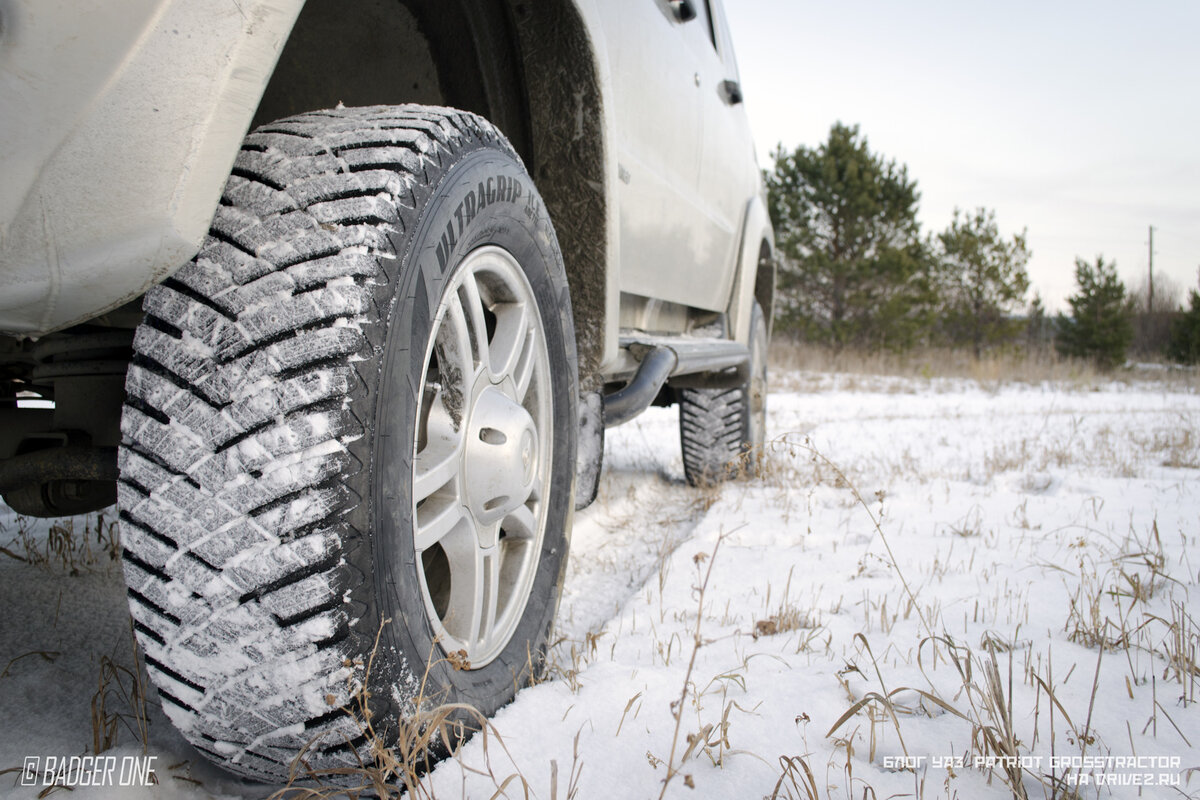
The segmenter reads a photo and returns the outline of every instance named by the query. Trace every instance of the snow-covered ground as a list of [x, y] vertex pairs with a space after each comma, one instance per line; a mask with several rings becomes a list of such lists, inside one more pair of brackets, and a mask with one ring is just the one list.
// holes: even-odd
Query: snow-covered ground
[[[433, 796], [490, 798], [503, 785], [509, 797], [657, 798], [668, 775], [667, 797], [1008, 797], [1025, 792], [1030, 797], [1180, 797], [1200, 792], [1200, 396], [1183, 382], [1054, 386], [793, 373], [778, 377], [769, 404], [771, 445], [764, 478], [714, 491], [691, 490], [683, 481], [675, 410], [654, 409], [609, 435], [601, 497], [576, 519], [551, 674], [494, 717], [494, 728], [425, 778]], [[0, 770], [30, 757], [85, 755], [95, 750], [93, 716], [118, 721], [117, 760], [142, 754], [122, 691], [131, 685], [132, 656], [122, 581], [92, 518], [72, 520], [76, 548], [86, 539], [92, 550], [65, 566], [45, 523], [29, 526], [0, 515], [0, 587], [4, 621], [0, 626]], [[240, 783], [203, 764], [152, 705], [148, 739], [159, 787], [74, 790], [73, 797], [262, 797], [271, 790]], [[0, 792], [12, 797], [37, 797], [15, 772], [0, 776]], [[49, 565], [23, 564], [31, 549], [52, 553]], [[107, 674], [107, 708], [96, 711], [93, 697]]]

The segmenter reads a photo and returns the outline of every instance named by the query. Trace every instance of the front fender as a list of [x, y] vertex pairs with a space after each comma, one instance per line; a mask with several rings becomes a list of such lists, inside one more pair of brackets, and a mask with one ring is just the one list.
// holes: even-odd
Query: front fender
[[0, 173], [0, 332], [36, 336], [83, 321], [131, 300], [187, 262], [201, 244], [241, 142], [303, 0], [246, 0], [197, 3], [190, 0], [132, 0], [116, 3], [17, 0], [3, 4], [0, 27]]
[[[758, 193], [747, 202], [742, 231], [736, 280], [727, 313], [732, 338], [739, 342], [745, 343], [749, 341], [751, 311], [759, 280], [760, 256], [764, 242], [773, 257], [774, 249], [773, 228], [763, 196]], [[764, 275], [762, 280], [770, 282], [765, 286], [767, 301], [763, 307], [769, 330], [773, 316], [772, 302], [774, 297], [775, 271], [772, 258], [769, 275]]]

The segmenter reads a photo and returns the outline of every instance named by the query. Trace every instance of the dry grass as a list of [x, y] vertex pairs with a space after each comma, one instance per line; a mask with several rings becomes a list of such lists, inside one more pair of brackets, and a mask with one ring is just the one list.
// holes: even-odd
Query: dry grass
[[[798, 653], [810, 651], [826, 632], [821, 620], [820, 611], [809, 604], [804, 604], [790, 595], [794, 568], [789, 571], [782, 598], [774, 608], [771, 602], [772, 587], [768, 584], [764, 606], [770, 611], [764, 618], [756, 620], [752, 634], [753, 638], [799, 632], [799, 639], [794, 652]], [[823, 649], [828, 649], [830, 639], [827, 638]]]
[[821, 796], [816, 779], [808, 762], [807, 756], [780, 756], [779, 761], [781, 773], [770, 796], [770, 800], [820, 800]]
[[[132, 667], [119, 663], [107, 655], [100, 656], [97, 688], [90, 701], [91, 754], [98, 755], [118, 746], [124, 729], [141, 745], [143, 754], [147, 752], [150, 739], [150, 724], [147, 706], [148, 680], [130, 623], [129, 638], [132, 650]], [[60, 783], [61, 776], [38, 794], [39, 798], [46, 797], [60, 790], [74, 791], [74, 787]], [[37, 655], [52, 663], [60, 654], [36, 651], [14, 658], [8, 666], [25, 657]], [[151, 783], [159, 783], [157, 775], [152, 769], [147, 776]], [[183, 776], [172, 776], [184, 781], [197, 782]], [[0, 773], [16, 771], [9, 769]]]
[[[840, 780], [861, 787], [862, 796], [876, 796], [874, 787], [852, 775], [851, 758], [857, 738], [867, 737], [867, 760], [873, 762], [885, 729], [893, 730], [905, 756], [904, 719], [948, 714], [970, 725], [970, 741], [959, 743], [967, 761], [999, 780], [1014, 798], [1028, 799], [1031, 784], [1052, 800], [1078, 798], [1082, 768], [1041, 770], [1029, 756], [1041, 733], [1042, 720], [1049, 724], [1050, 756], [1111, 752], [1091, 724], [1099, 696], [1101, 665], [1106, 653], [1125, 653], [1129, 669], [1124, 682], [1132, 699], [1135, 687], [1151, 683], [1151, 706], [1145, 729], [1173, 731], [1188, 747], [1192, 746], [1159, 698], [1157, 682], [1173, 682], [1181, 687], [1177, 703], [1185, 709], [1195, 701], [1195, 688], [1200, 679], [1200, 627], [1188, 608], [1188, 588], [1171, 576], [1156, 522], [1142, 536], [1133, 531], [1098, 558], [1080, 537], [1077, 570], [1044, 563], [1042, 568], [1064, 572], [1074, 584], [1064, 627], [1068, 640], [1097, 652], [1086, 707], [1069, 710], [1058, 694], [1072, 673], [1056, 681], [1049, 657], [1043, 673], [1041, 653], [1034, 655], [1032, 644], [986, 632], [977, 649], [946, 634], [939, 609], [926, 607], [919, 624], [927, 633], [916, 647], [916, 664], [928, 687], [890, 685], [863, 632], [852, 636], [859, 656], [848, 662], [837, 678], [851, 703], [826, 734], [847, 756]], [[823, 795], [806, 756], [780, 758], [781, 772], [772, 797], [805, 798], [832, 796], [835, 788], [827, 777]], [[910, 605], [922, 612], [915, 599], [921, 588], [912, 586], [898, 567], [878, 517], [845, 473], [806, 441], [800, 447], [833, 472], [866, 513], [889, 558], [880, 562], [893, 570]], [[960, 539], [977, 540], [988, 522], [977, 508], [950, 532]], [[897, 615], [888, 616], [886, 597], [876, 602], [882, 630], [890, 635]], [[939, 663], [951, 665], [955, 678], [949, 686], [934, 675]], [[871, 673], [878, 687], [867, 690], [851, 685], [850, 676], [865, 678]], [[914, 797], [926, 797], [925, 783], [914, 774]], [[1060, 753], [1055, 730], [1076, 752]], [[1154, 672], [1148, 676], [1137, 655], [1149, 656]], [[904, 650], [904, 642], [892, 641], [889, 649]], [[943, 788], [948, 796], [952, 769]], [[871, 629], [872, 612], [867, 614], [866, 631]], [[1169, 612], [1155, 614], [1165, 601]]]
[[115, 516], [106, 520], [104, 511], [83, 517], [83, 530], [78, 530], [77, 521], [82, 518], [65, 518], [52, 522], [44, 538], [33, 530], [36, 520], [17, 516], [14, 523], [16, 530], [12, 534], [0, 523], [0, 540], [8, 539], [6, 545], [0, 548], [0, 555], [32, 565], [74, 576], [86, 571], [108, 567], [118, 563], [121, 550], [118, 525]]
[[10, 659], [6, 665], [3, 671], [0, 671], [0, 678], [8, 677], [13, 666], [24, 659], [32, 657], [39, 657], [44, 661], [48, 663], [52, 663], [62, 655], [61, 651], [33, 650], [21, 654]]
[[144, 753], [149, 741], [149, 722], [147, 712], [147, 678], [134, 641], [134, 667], [130, 668], [115, 662], [107, 656], [101, 657], [96, 691], [91, 702], [92, 750], [94, 754], [102, 753], [118, 744], [122, 728], [128, 730], [142, 746]]
[[[464, 703], [437, 703], [428, 683], [430, 667], [444, 661], [459, 669], [456, 659], [435, 659], [437, 644], [433, 645], [414, 705], [415, 713], [387, 720], [388, 733], [377, 728], [367, 687], [386, 619], [381, 622], [371, 654], [349, 679], [350, 701], [340, 709], [352, 719], [366, 744], [365, 758], [359, 748], [357, 765], [337, 768], [314, 768], [309, 761], [309, 753], [318, 741], [312, 740], [292, 761], [287, 785], [272, 794], [268, 800], [325, 800], [331, 798], [427, 798], [433, 800], [437, 795], [427, 776], [441, 756], [458, 760], [464, 743], [473, 736], [481, 737], [484, 766], [483, 771], [460, 762], [462, 769], [489, 777], [495, 789], [494, 797], [507, 796], [509, 789], [528, 799], [532, 796], [529, 782], [518, 768], [502, 777], [493, 770], [491, 754], [493, 743], [501, 749], [510, 764], [514, 762], [501, 736], [489, 720], [475, 708]], [[565, 798], [574, 798], [581, 770], [576, 739], [575, 758], [569, 772]], [[551, 761], [552, 793], [558, 795], [558, 764]]]
[[1184, 708], [1196, 703], [1196, 686], [1200, 678], [1200, 626], [1184, 601], [1172, 598], [1169, 619], [1147, 614], [1147, 619], [1161, 625], [1164, 630], [1158, 646], [1154, 651], [1162, 655], [1165, 663], [1162, 675], [1162, 680], [1172, 680], [1180, 684], [1183, 689], [1180, 700]]
[[[669, 755], [665, 762], [667, 770], [659, 797], [663, 799], [672, 780], [681, 773], [684, 764], [697, 750], [711, 752], [713, 748], [718, 748], [718, 755], [713, 758], [714, 764], [719, 764], [721, 748], [728, 748], [728, 711], [724, 714], [721, 727], [717, 729], [714, 740], [714, 726], [709, 724], [687, 737], [687, 746], [677, 762], [676, 757], [683, 717], [697, 655], [704, 642], [701, 636], [701, 625], [704, 615], [704, 599], [720, 545], [728, 534], [722, 533], [718, 538], [711, 553], [697, 553], [693, 558], [698, 581], [694, 588], [697, 596], [697, 608], [690, 660], [686, 669], [679, 699], [672, 704], [672, 714], [675, 722]], [[685, 774], [683, 778], [685, 785], [694, 789], [694, 783], [690, 775]]]
[[[1200, 628], [1188, 608], [1187, 589], [1169, 574], [1156, 524], [1142, 536], [1132, 532], [1103, 560], [1081, 557], [1078, 569], [1070, 573], [1077, 582], [1064, 627], [1069, 639], [1095, 651], [1094, 667], [1087, 668], [1088, 691], [1083, 705], [1073, 707], [1059, 696], [1074, 670], [1055, 676], [1050, 658], [1034, 652], [1033, 645], [987, 632], [976, 648], [943, 632], [925, 636], [917, 646], [916, 665], [927, 686], [891, 685], [863, 633], [853, 635], [857, 655], [837, 675], [850, 704], [826, 734], [844, 755], [844, 762], [829, 761], [834, 774], [819, 782], [807, 756], [783, 756], [772, 798], [817, 798], [838, 796], [839, 787], [856, 786], [852, 796], [877, 797], [875, 787], [852, 771], [856, 741], [866, 738], [866, 761], [873, 762], [886, 732], [893, 731], [904, 754], [906, 720], [947, 714], [969, 725], [969, 738], [956, 741], [965, 765], [999, 780], [1013, 798], [1029, 798], [1032, 787], [1049, 800], [1080, 798], [1086, 776], [1082, 767], [1043, 769], [1042, 760], [1029, 757], [1048, 726], [1050, 757], [1112, 753], [1112, 743], [1104, 742], [1092, 721], [1100, 700], [1101, 664], [1114, 653], [1150, 655], [1151, 674], [1130, 656], [1125, 683], [1132, 699], [1136, 686], [1144, 686], [1151, 702], [1144, 728], [1178, 737], [1188, 748], [1192, 746], [1176, 722], [1179, 712], [1166, 703], [1160, 682], [1180, 686], [1174, 705], [1185, 709], [1195, 702], [1195, 689], [1200, 680]], [[912, 797], [950, 796], [954, 769], [949, 768], [944, 786], [926, 786], [924, 776], [909, 767], [904, 770], [913, 773]], [[936, 674], [939, 664], [950, 667], [955, 679], [948, 684]], [[926, 625], [942, 628], [941, 614], [931, 610]], [[851, 676], [872, 681], [876, 685], [867, 689], [850, 683]], [[1151, 611], [1165, 601], [1170, 611], [1159, 616]], [[887, 538], [875, 521], [877, 536]], [[970, 527], [977, 528], [984, 522], [980, 517]], [[903, 651], [903, 641], [891, 643]]]
[[[836, 352], [829, 348], [793, 341], [777, 335], [771, 342], [769, 361], [772, 374], [792, 377], [798, 373], [828, 373], [875, 378], [884, 377], [927, 380], [939, 378], [967, 379], [986, 385], [1006, 383], [1051, 383], [1088, 388], [1110, 381], [1133, 382], [1143, 380], [1164, 382], [1179, 388], [1200, 389], [1200, 371], [1194, 368], [1163, 364], [1137, 364], [1107, 372], [1099, 371], [1091, 362], [1062, 358], [1053, 351], [1028, 353], [1020, 350], [997, 350], [976, 358], [967, 350], [943, 348], [922, 348], [902, 353], [845, 350]], [[913, 391], [911, 385], [897, 391]]]
[[1143, 452], [1157, 455], [1161, 460], [1161, 465], [1165, 467], [1195, 469], [1200, 468], [1200, 435], [1196, 418], [1181, 413], [1174, 426], [1167, 428], [1160, 428], [1143, 435], [1135, 437], [1134, 444]]

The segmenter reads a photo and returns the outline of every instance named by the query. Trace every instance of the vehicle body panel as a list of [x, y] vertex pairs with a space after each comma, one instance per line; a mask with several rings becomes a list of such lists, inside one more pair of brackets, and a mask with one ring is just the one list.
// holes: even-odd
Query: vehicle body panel
[[[36, 337], [77, 324], [134, 299], [193, 257], [203, 239], [235, 156], [304, 0], [243, 0], [239, 3], [202, 5], [181, 0], [129, 0], [114, 4], [16, 0], [5, 5], [0, 25], [0, 137], [12, 144], [0, 156], [0, 333]], [[620, 326], [622, 295], [727, 315], [731, 323], [746, 317], [743, 307], [752, 298], [760, 243], [771, 234], [766, 214], [753, 211], [761, 185], [743, 105], [722, 99], [721, 82], [738, 78], [718, 1], [696, 1], [702, 15], [686, 23], [676, 20], [665, 0], [572, 0], [587, 35], [595, 92], [579, 92], [574, 108], [563, 109], [580, 126], [594, 115], [604, 179], [591, 187], [605, 197], [604, 241], [597, 254], [604, 260], [602, 325], [588, 335], [603, 337], [596, 369], [606, 375], [621, 361]], [[729, 335], [744, 339], [745, 325], [730, 324]], [[708, 22], [708, 7], [716, 9], [715, 25]]]
[[129, 301], [185, 263], [199, 249], [236, 153], [282, 45], [302, 4], [301, 0], [244, 0], [239, 3], [201, 4], [181, 0], [65, 3], [28, 0], [6, 6], [0, 81], [0, 139], [6, 142], [0, 165], [0, 332], [35, 336], [75, 324]]

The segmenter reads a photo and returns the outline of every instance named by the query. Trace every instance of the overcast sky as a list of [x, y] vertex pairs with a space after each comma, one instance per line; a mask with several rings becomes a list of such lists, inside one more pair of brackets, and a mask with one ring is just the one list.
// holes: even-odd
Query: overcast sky
[[766, 167], [775, 144], [819, 146], [835, 121], [859, 125], [872, 150], [907, 165], [922, 194], [920, 219], [926, 231], [937, 232], [948, 226], [954, 208], [991, 207], [1006, 235], [1028, 228], [1031, 282], [1053, 310], [1074, 290], [1074, 257], [1114, 259], [1128, 287], [1144, 277], [1148, 263], [1148, 225], [1154, 225], [1154, 275], [1168, 274], [1183, 290], [1196, 287], [1200, 256], [1200, 0], [1108, 2], [896, 0], [724, 0], [761, 162]]

